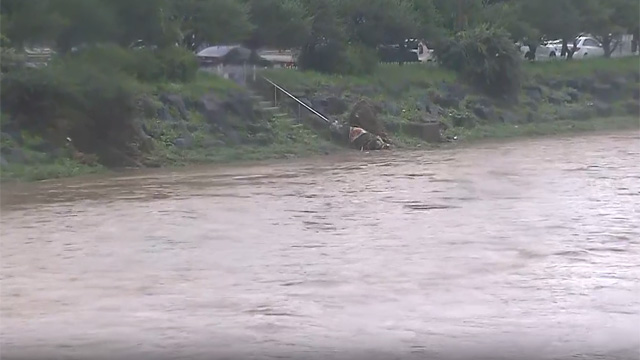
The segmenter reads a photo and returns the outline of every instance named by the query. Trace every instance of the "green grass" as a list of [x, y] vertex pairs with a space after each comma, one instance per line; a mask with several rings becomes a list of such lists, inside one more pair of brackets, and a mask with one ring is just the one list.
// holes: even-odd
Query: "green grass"
[[595, 118], [584, 120], [560, 120], [544, 122], [538, 122], [514, 125], [506, 124], [499, 124], [481, 125], [471, 129], [463, 129], [457, 128], [450, 135], [457, 135], [462, 142], [472, 142], [480, 140], [495, 139], [503, 139], [521, 137], [547, 136], [574, 133], [612, 131], [635, 129], [640, 129], [640, 121], [637, 117], [625, 116], [623, 117]]
[[527, 63], [523, 64], [523, 68], [526, 75], [535, 76], [537, 75], [546, 78], [550, 77], [559, 78], [585, 77], [592, 76], [597, 72], [621, 75], [627, 75], [630, 73], [640, 71], [640, 57], [636, 56], [628, 56], [630, 57], [612, 58], [596, 58], [568, 61], [564, 60], [544, 61]]
[[364, 76], [348, 76], [324, 74], [311, 71], [300, 71], [293, 69], [275, 69], [263, 71], [263, 75], [293, 92], [298, 92], [307, 89], [312, 89], [332, 87], [348, 88], [371, 87], [385, 87], [399, 85], [405, 88], [417, 87], [424, 88], [443, 81], [450, 82], [456, 80], [456, 73], [439, 67], [434, 64], [406, 64], [402, 66], [394, 64], [380, 64], [372, 75]]
[[[456, 73], [431, 63], [425, 64], [406, 64], [402, 66], [395, 64], [380, 64], [373, 74], [366, 76], [345, 76], [325, 74], [309, 71], [300, 71], [292, 69], [275, 69], [263, 71], [263, 75], [293, 92], [300, 92], [306, 89], [331, 88], [354, 89], [366, 87], [372, 87], [376, 90], [385, 92], [399, 90], [407, 90], [413, 88], [426, 88], [441, 82], [453, 82], [458, 78]], [[522, 66], [525, 76], [533, 76], [538, 75], [544, 78], [562, 78], [592, 76], [597, 72], [626, 75], [632, 72], [640, 72], [640, 58], [636, 56], [606, 59], [599, 58], [569, 61], [563, 60], [531, 62], [523, 62]]]
[[155, 93], [163, 93], [180, 94], [189, 99], [197, 99], [208, 93], [213, 93], [223, 95], [229, 94], [234, 91], [238, 91], [242, 89], [239, 85], [232, 81], [219, 76], [215, 74], [204, 71], [198, 71], [195, 80], [187, 83], [170, 83], [166, 82], [153, 85], [155, 88]]
[[35, 181], [48, 179], [69, 177], [97, 173], [106, 171], [106, 168], [99, 166], [90, 166], [81, 164], [69, 159], [62, 158], [52, 163], [24, 164], [10, 164], [1, 168], [0, 173], [0, 180], [4, 181]]

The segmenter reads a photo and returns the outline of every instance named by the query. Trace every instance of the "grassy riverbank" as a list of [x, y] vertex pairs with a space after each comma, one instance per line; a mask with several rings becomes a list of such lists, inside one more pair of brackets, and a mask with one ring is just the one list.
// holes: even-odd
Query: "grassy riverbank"
[[[297, 95], [303, 97], [324, 113], [335, 119], [346, 121], [352, 106], [365, 97], [380, 105], [379, 116], [401, 149], [430, 145], [423, 139], [405, 128], [438, 120], [448, 126], [447, 135], [457, 136], [460, 142], [469, 143], [480, 140], [640, 128], [638, 96], [638, 58], [622, 58], [523, 64], [524, 80], [518, 102], [512, 103], [486, 96], [466, 85], [452, 72], [430, 65], [381, 65], [374, 75], [365, 77], [333, 76], [290, 70], [268, 70], [264, 74]], [[137, 139], [123, 148], [132, 150], [120, 157], [128, 160], [117, 167], [161, 167], [203, 163], [223, 163], [297, 157], [345, 151], [345, 145], [329, 141], [326, 137], [307, 126], [267, 112], [243, 89], [226, 80], [200, 72], [192, 82], [162, 82], [140, 86], [139, 107], [132, 130], [138, 134]], [[22, 129], [7, 130], [4, 113], [2, 123], [2, 147], [11, 151], [12, 159], [3, 154], [1, 173], [2, 180], [37, 180], [108, 171], [112, 165], [55, 147], [44, 137]], [[338, 103], [337, 109], [326, 104]]]
[[[225, 164], [237, 162], [293, 158], [334, 153], [342, 151], [352, 151], [316, 137], [315, 139], [303, 143], [294, 141], [259, 147], [248, 147], [229, 148], [219, 152], [209, 152], [201, 150], [172, 151], [163, 165], [177, 167], [192, 164]], [[517, 125], [498, 124], [481, 126], [465, 132], [457, 143], [471, 144], [482, 140], [520, 138], [572, 134], [577, 135], [581, 133], [632, 130], [636, 131], [640, 130], [640, 121], [635, 117], [625, 117], [595, 118], [582, 121], [576, 120], [561, 120], [545, 123]], [[2, 169], [2, 181], [33, 181], [98, 173], [109, 172], [108, 168], [98, 165], [90, 166], [65, 158], [52, 162], [37, 164], [26, 164], [8, 165]], [[436, 147], [439, 145], [429, 144], [415, 139], [405, 138], [400, 145], [400, 149], [413, 149], [426, 146]]]

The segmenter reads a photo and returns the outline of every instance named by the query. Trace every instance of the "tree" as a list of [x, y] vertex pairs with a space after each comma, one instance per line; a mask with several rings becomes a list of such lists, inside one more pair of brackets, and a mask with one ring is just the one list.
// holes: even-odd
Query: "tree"
[[562, 39], [563, 43], [561, 55], [571, 58], [572, 52], [568, 45], [570, 40], [573, 41], [580, 31], [581, 23], [581, 19], [579, 11], [575, 6], [572, 0], [538, 0], [534, 1], [520, 0], [522, 5], [521, 12], [522, 20], [538, 30], [541, 35], [547, 39]]
[[632, 30], [640, 21], [638, 14], [640, 13], [640, 3], [636, 0], [582, 0], [576, 2], [576, 7], [580, 8], [583, 28], [590, 33], [602, 44], [605, 57], [610, 57], [620, 44], [620, 36]]
[[168, 0], [102, 0], [112, 7], [117, 19], [117, 25], [120, 30], [118, 35], [117, 42], [121, 45], [127, 47], [137, 41], [141, 41], [147, 45], [153, 45], [163, 47], [174, 45], [178, 39], [178, 34], [177, 29], [173, 27], [169, 20], [170, 4]]
[[346, 49], [347, 39], [344, 27], [344, 21], [339, 17], [337, 3], [341, 0], [304, 0], [304, 5], [312, 15], [310, 34], [303, 46], [298, 59], [298, 65], [305, 70], [314, 70], [322, 72], [338, 72], [343, 71], [346, 55]]
[[442, 18], [444, 28], [453, 33], [454, 33], [464, 30], [469, 27], [474, 27], [480, 24], [478, 17], [474, 15], [479, 13], [484, 5], [483, 0], [434, 0], [435, 6]]
[[418, 24], [418, 31], [417, 29], [418, 38], [437, 43], [442, 38], [446, 35], [446, 32], [443, 25], [443, 20], [433, 0], [412, 0], [412, 6], [417, 18]]
[[264, 46], [270, 46], [281, 49], [297, 48], [301, 46], [310, 34], [312, 22], [311, 18], [302, 2], [298, 0], [248, 0], [250, 22], [255, 26], [250, 36], [246, 41], [247, 46], [252, 49], [257, 49]]
[[249, 21], [248, 6], [236, 0], [170, 0], [169, 4], [170, 18], [174, 23], [179, 34], [179, 44], [188, 49], [194, 51], [207, 44], [228, 44], [244, 40], [249, 34], [253, 27]]
[[3, 35], [11, 41], [11, 45], [19, 49], [31, 43], [42, 44], [50, 44], [54, 42], [59, 31], [62, 26], [63, 20], [51, 13], [51, 0], [32, 0], [28, 1], [20, 0], [4, 0], [0, 2], [0, 8], [2, 16], [1, 29]]
[[117, 25], [116, 16], [112, 9], [107, 2], [100, 0], [53, 0], [49, 3], [51, 5], [49, 10], [53, 16], [61, 19], [62, 24], [56, 37], [55, 41], [57, 50], [63, 53], [69, 52], [73, 48], [78, 46], [96, 43], [113, 41], [120, 30]]
[[402, 44], [406, 39], [417, 36], [420, 21], [413, 7], [413, 2], [405, 0], [343, 0], [340, 4], [340, 13], [345, 22], [347, 34], [350, 41], [358, 43], [373, 48], [383, 44]]

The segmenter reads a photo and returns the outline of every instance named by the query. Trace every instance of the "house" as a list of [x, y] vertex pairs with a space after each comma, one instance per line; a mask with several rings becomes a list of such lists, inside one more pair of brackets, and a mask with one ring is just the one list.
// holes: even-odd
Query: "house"
[[214, 46], [208, 47], [197, 53], [197, 56], [201, 66], [235, 65], [245, 64], [251, 62], [251, 50], [240, 45], [222, 45], [220, 46]]

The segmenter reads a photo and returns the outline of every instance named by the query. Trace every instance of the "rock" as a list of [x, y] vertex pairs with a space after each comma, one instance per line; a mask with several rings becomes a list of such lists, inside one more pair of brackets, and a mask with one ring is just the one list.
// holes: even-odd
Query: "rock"
[[432, 92], [431, 97], [432, 101], [436, 104], [446, 108], [451, 108], [458, 109], [461, 101], [465, 98], [467, 94], [465, 89], [461, 86], [457, 84], [449, 84], [443, 83], [440, 87], [440, 92]]
[[389, 122], [385, 122], [385, 127], [388, 131], [392, 133], [396, 133], [400, 131], [402, 127], [402, 123], [401, 123], [397, 121], [391, 121]]
[[617, 90], [621, 90], [625, 88], [626, 88], [628, 81], [625, 77], [620, 76], [616, 76], [609, 81], [612, 87]]
[[8, 161], [4, 159], [4, 158], [0, 153], [0, 166], [3, 167], [7, 166], [9, 165]]
[[228, 145], [239, 145], [242, 143], [242, 139], [238, 132], [233, 129], [226, 129], [222, 132], [225, 136], [225, 144]]
[[342, 99], [335, 96], [331, 96], [326, 99], [326, 110], [329, 115], [339, 115], [344, 113], [348, 110], [348, 106], [346, 102]]
[[20, 149], [16, 148], [13, 148], [9, 149], [2, 149], [4, 150], [2, 155], [4, 155], [6, 160], [8, 163], [19, 164], [23, 164], [28, 163], [28, 158], [26, 154]]
[[550, 104], [557, 105], [561, 105], [571, 100], [570, 97], [562, 93], [556, 92], [553, 93], [548, 95], [546, 99]]
[[3, 130], [0, 134], [0, 140], [3, 144], [6, 143], [15, 143], [19, 145], [20, 145], [24, 144], [24, 140], [21, 131], [9, 129], [3, 124], [2, 129]]
[[524, 102], [523, 105], [527, 107], [533, 111], [537, 111], [539, 107], [537, 103], [534, 102], [529, 100]]
[[568, 97], [570, 102], [577, 102], [580, 98], [580, 92], [575, 89], [571, 88], [569, 88], [565, 90], [565, 92]]
[[199, 111], [204, 117], [206, 122], [213, 125], [226, 126], [227, 122], [227, 116], [222, 103], [212, 94], [207, 94], [200, 98], [200, 99], [196, 105]]
[[173, 117], [170, 113], [169, 109], [165, 106], [163, 106], [158, 109], [157, 114], [158, 119], [159, 119], [166, 122], [176, 122], [177, 120], [173, 118]]
[[553, 89], [557, 89], [556, 90], [560, 89], [564, 86], [564, 82], [561, 80], [549, 80], [548, 82], [548, 86]]
[[178, 148], [183, 149], [191, 148], [193, 144], [193, 136], [187, 135], [188, 136], [183, 136], [178, 138], [173, 141], [174, 146]]
[[596, 101], [593, 105], [598, 116], [602, 116], [607, 117], [605, 116], [610, 116], [613, 114], [613, 110], [612, 106], [604, 102], [600, 101]]
[[525, 93], [531, 100], [535, 102], [539, 102], [542, 101], [543, 97], [543, 91], [542, 87], [535, 85], [531, 85], [523, 87], [523, 89]]
[[435, 143], [443, 141], [442, 126], [439, 122], [424, 124], [426, 123], [411, 123], [403, 124], [402, 130], [405, 134], [416, 137], [426, 141]]
[[236, 92], [231, 95], [225, 100], [224, 105], [224, 109], [235, 114], [239, 116], [242, 121], [247, 122], [255, 122], [257, 119], [255, 113], [253, 109], [253, 103], [251, 98], [248, 93], [240, 92]]
[[499, 118], [503, 123], [508, 124], [513, 124], [518, 123], [519, 119], [513, 112], [509, 111], [505, 111], [500, 114]]
[[194, 124], [194, 123], [187, 122], [186, 124], [186, 128], [188, 132], [193, 133], [199, 130], [200, 128], [198, 124]]
[[580, 78], [576, 78], [574, 79], [570, 79], [565, 82], [566, 86], [575, 89], [579, 91], [589, 91], [591, 87], [592, 83], [592, 79]]
[[462, 114], [457, 114], [456, 116], [452, 117], [452, 122], [454, 127], [472, 128], [476, 126], [477, 124], [476, 120], [471, 113], [464, 113]]
[[632, 98], [635, 100], [640, 100], [640, 87], [636, 86], [635, 85], [632, 91]]
[[136, 138], [139, 143], [140, 150], [145, 151], [149, 151], [153, 149], [154, 145], [153, 138], [151, 134], [152, 133], [147, 127], [141, 119], [133, 119], [132, 124], [133, 129]]
[[333, 96], [326, 97], [316, 97], [311, 99], [311, 104], [308, 104], [321, 113], [327, 115], [338, 115], [342, 114], [348, 110], [348, 106], [346, 102], [340, 98]]
[[494, 114], [493, 109], [480, 105], [477, 105], [473, 106], [472, 111], [477, 117], [484, 120], [488, 120], [492, 118]]
[[533, 111], [527, 111], [526, 116], [526, 121], [530, 123], [535, 121], [536, 120], [536, 116]]
[[612, 86], [607, 84], [597, 83], [593, 85], [592, 90], [591, 90], [594, 96], [601, 100], [609, 100], [613, 99], [616, 95], [614, 90]]
[[147, 118], [151, 118], [157, 115], [159, 110], [159, 106], [155, 103], [153, 99], [147, 96], [145, 96], [140, 99], [140, 104], [143, 115]]
[[402, 111], [402, 109], [396, 103], [390, 102], [384, 102], [383, 105], [383, 111], [390, 115], [397, 116], [401, 115]]
[[383, 123], [377, 118], [375, 106], [370, 102], [366, 100], [361, 100], [355, 104], [353, 109], [350, 114], [349, 121], [350, 126], [355, 126], [360, 127], [369, 132], [382, 137], [386, 137], [386, 130]]
[[429, 97], [426, 97], [421, 100], [417, 101], [416, 106], [417, 106], [419, 110], [424, 111], [430, 114], [434, 115], [439, 114], [439, 113], [442, 109], [442, 108], [433, 103]]
[[188, 119], [188, 112], [182, 96], [174, 94], [164, 94], [160, 96], [160, 99], [164, 104], [177, 109], [180, 115], [181, 119], [185, 120]]

